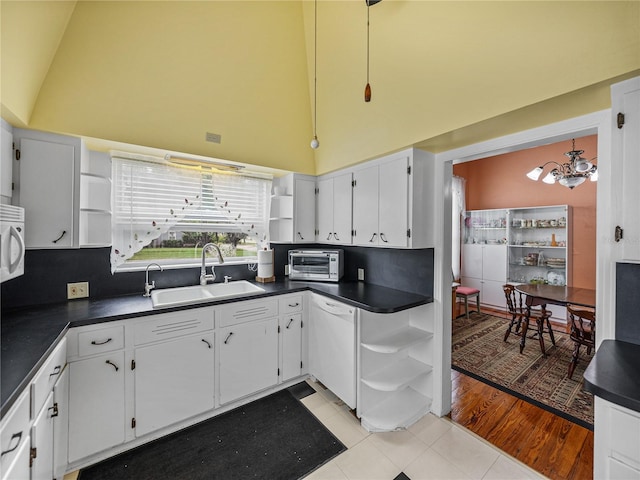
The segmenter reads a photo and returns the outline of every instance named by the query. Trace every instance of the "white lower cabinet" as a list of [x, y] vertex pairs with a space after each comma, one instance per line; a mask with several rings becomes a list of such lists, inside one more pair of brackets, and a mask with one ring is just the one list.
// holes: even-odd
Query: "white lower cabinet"
[[54, 404], [52, 391], [47, 398], [43, 407], [34, 420], [31, 430], [31, 442], [32, 446], [31, 455], [31, 480], [51, 480], [53, 476], [54, 445], [53, 441], [54, 435], [54, 418], [57, 409]]
[[279, 328], [280, 340], [281, 366], [280, 369], [280, 380], [285, 381], [301, 375], [303, 367], [302, 356], [302, 337], [303, 327], [302, 314], [298, 313], [279, 318], [280, 320]]
[[20, 395], [2, 422], [0, 429], [0, 437], [2, 453], [0, 457], [0, 479], [5, 480], [49, 480], [57, 478], [62, 479], [67, 463], [66, 453], [68, 398], [68, 370], [65, 366], [66, 360], [66, 343], [63, 339], [48, 357], [27, 388]]
[[615, 404], [596, 396], [595, 400], [594, 445], [594, 479], [631, 480], [640, 480], [640, 413]]
[[135, 349], [135, 424], [136, 436], [141, 436], [166, 426], [191, 417], [214, 408], [214, 347], [213, 331]]
[[363, 427], [369, 431], [391, 431], [408, 427], [424, 415], [430, 410], [433, 397], [433, 305], [429, 304], [394, 313], [381, 314], [361, 310], [358, 318], [359, 330], [359, 357], [358, 412]]
[[123, 350], [70, 363], [69, 394], [69, 462], [73, 462], [116, 445], [124, 443], [125, 437], [125, 362]]
[[3, 465], [1, 472], [1, 476], [2, 480], [29, 480], [30, 476], [30, 451], [31, 453], [30, 437], [27, 435], [21, 438], [21, 440], [16, 449], [12, 451], [13, 462], [8, 462], [6, 467]]
[[235, 325], [219, 329], [217, 333], [217, 346], [219, 354], [219, 404], [225, 404], [277, 384], [278, 380], [278, 318], [254, 321]]

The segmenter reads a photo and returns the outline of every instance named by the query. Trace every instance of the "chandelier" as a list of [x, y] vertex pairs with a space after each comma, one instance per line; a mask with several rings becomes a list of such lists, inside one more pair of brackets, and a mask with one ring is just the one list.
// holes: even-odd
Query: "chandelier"
[[543, 172], [544, 167], [550, 164], [556, 165], [542, 180], [544, 183], [553, 184], [557, 181], [559, 184], [572, 189], [589, 179], [594, 182], [598, 179], [597, 165], [592, 163], [597, 157], [590, 160], [581, 157], [584, 151], [575, 149], [575, 139], [572, 139], [572, 150], [563, 154], [570, 158], [568, 162], [563, 164], [553, 161], [548, 162], [531, 170], [526, 176], [532, 180], [537, 181]]

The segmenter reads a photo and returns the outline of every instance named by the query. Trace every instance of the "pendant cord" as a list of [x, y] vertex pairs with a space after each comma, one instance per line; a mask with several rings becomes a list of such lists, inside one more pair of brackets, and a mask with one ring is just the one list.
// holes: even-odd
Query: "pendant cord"
[[314, 138], [317, 137], [317, 0], [315, 0], [314, 5]]
[[369, 35], [369, 10], [370, 8], [368, 0], [367, 2], [367, 45], [366, 64], [367, 72], [366, 76], [367, 78], [367, 85], [369, 82], [369, 42], [370, 44]]

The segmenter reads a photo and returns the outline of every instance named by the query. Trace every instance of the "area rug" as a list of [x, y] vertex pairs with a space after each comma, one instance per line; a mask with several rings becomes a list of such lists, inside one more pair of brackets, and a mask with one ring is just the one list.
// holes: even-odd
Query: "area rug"
[[544, 337], [547, 356], [543, 358], [537, 338], [530, 338], [532, 332], [530, 327], [523, 354], [519, 353], [520, 336], [511, 334], [506, 342], [503, 339], [510, 319], [485, 314], [471, 313], [468, 320], [463, 317], [453, 320], [452, 329], [452, 368], [509, 393], [589, 429], [593, 430], [593, 396], [584, 390], [583, 373], [592, 357], [586, 354], [586, 349], [582, 346], [578, 364], [571, 380], [566, 376], [574, 345], [567, 334], [554, 328], [556, 346], [552, 345], [548, 335]]
[[296, 397], [300, 397], [295, 389], [278, 392], [188, 428], [81, 470], [78, 480], [166, 480], [187, 479], [191, 480], [234, 479], [276, 479], [289, 480], [303, 477], [346, 449], [344, 445], [327, 430]]

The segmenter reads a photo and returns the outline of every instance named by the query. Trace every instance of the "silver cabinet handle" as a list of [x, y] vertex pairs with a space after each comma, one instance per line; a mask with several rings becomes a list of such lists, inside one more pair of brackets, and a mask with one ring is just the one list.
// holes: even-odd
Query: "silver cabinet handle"
[[380, 237], [383, 242], [388, 243], [388, 241], [385, 236], [384, 233], [380, 233]]
[[292, 304], [288, 304], [289, 307], [294, 308], [299, 306], [299, 303], [295, 302], [297, 303]]
[[293, 318], [290, 318], [288, 323], [287, 324], [285, 328], [288, 329], [289, 329], [291, 324], [294, 320]]
[[373, 242], [377, 234], [375, 233], [374, 232], [372, 236], [369, 241], [369, 242]]
[[304, 238], [301, 234], [300, 232], [297, 232], [298, 237], [302, 240], [304, 240]]
[[210, 342], [203, 338], [204, 339], [201, 339], [208, 347], [210, 350], [212, 347], [212, 346]]
[[47, 410], [52, 413], [50, 415], [51, 418], [56, 417], [59, 415], [59, 409], [57, 401], [56, 403], [52, 404], [54, 405]]
[[230, 338], [233, 334], [233, 332], [229, 332], [229, 333], [223, 343], [227, 345]]
[[336, 241], [340, 241], [340, 240], [337, 236], [336, 232], [333, 233], [334, 238]]
[[61, 366], [57, 364], [53, 371], [54, 372], [49, 375], [51, 376], [49, 377], [54, 376], [59, 374], [61, 370]]
[[100, 341], [92, 340], [91, 343], [93, 345], [103, 345], [108, 343], [112, 341], [112, 338], [108, 338], [108, 339], [104, 341]]

